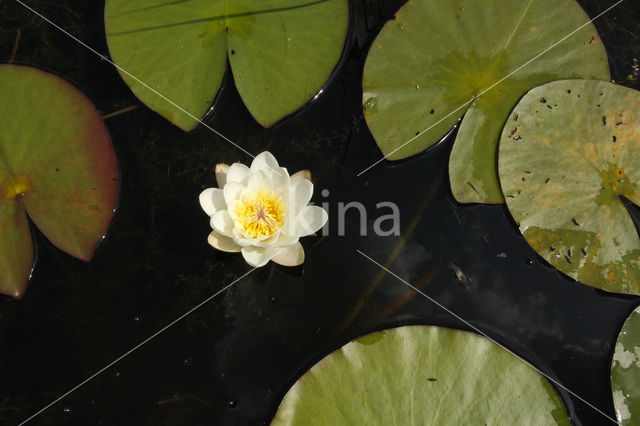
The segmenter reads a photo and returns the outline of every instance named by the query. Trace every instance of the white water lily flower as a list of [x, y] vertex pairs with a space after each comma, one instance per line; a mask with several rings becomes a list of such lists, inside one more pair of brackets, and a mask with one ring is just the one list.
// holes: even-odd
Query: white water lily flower
[[227, 252], [241, 252], [245, 260], [253, 267], [261, 267], [271, 260], [284, 266], [296, 266], [304, 263], [304, 251], [298, 239], [314, 233], [324, 226], [328, 217], [326, 211], [320, 207], [308, 205], [313, 192], [313, 185], [309, 179], [310, 175], [308, 171], [302, 171], [290, 176], [286, 168], [280, 167], [273, 155], [265, 151], [254, 158], [250, 168], [240, 163], [235, 163], [230, 166], [218, 163], [215, 173], [219, 188], [207, 188], [200, 195], [199, 200], [204, 211], [211, 217], [210, 224], [213, 229], [208, 238], [209, 244], [219, 250]]

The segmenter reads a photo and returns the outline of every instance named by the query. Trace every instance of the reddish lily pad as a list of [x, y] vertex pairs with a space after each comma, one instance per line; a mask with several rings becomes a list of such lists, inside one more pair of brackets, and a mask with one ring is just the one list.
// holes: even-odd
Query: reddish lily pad
[[566, 80], [549, 83], [531, 90], [514, 109], [502, 133], [499, 150], [499, 175], [508, 208], [528, 243], [543, 257], [559, 270], [585, 284], [614, 292], [640, 294], [640, 242], [634, 223], [620, 197], [624, 197], [637, 204], [640, 200], [640, 92], [607, 82], [592, 80]]
[[27, 285], [34, 259], [34, 249], [27, 216], [56, 247], [78, 258], [89, 262], [97, 245], [102, 239], [110, 223], [116, 203], [118, 184], [117, 161], [107, 128], [91, 101], [70, 83], [52, 74], [30, 67], [14, 65], [0, 65], [0, 233], [0, 293], [21, 298]]

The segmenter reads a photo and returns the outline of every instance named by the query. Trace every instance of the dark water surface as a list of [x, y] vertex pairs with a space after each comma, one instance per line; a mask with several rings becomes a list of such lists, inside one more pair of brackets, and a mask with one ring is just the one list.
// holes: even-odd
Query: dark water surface
[[[229, 73], [207, 123], [254, 154], [268, 149], [291, 171], [309, 167], [314, 173], [316, 203], [329, 202], [331, 235], [303, 239], [307, 259], [303, 267], [291, 270], [271, 264], [250, 275], [34, 419], [31, 424], [171, 425], [268, 424], [288, 386], [320, 357], [353, 338], [373, 330], [410, 323], [432, 324], [463, 328], [467, 327], [421, 295], [396, 302], [410, 294], [407, 286], [357, 253], [358, 249], [385, 265], [391, 257], [390, 269], [613, 417], [609, 372], [612, 349], [621, 324], [640, 298], [609, 294], [571, 281], [541, 260], [520, 235], [503, 206], [458, 205], [448, 189], [447, 164], [453, 136], [417, 157], [397, 163], [384, 162], [358, 178], [357, 173], [382, 156], [362, 120], [361, 75], [368, 45], [403, 1], [352, 1], [352, 29], [341, 65], [320, 97], [298, 114], [265, 131], [255, 123], [241, 102]], [[206, 244], [209, 222], [196, 200], [201, 190], [214, 185], [213, 168], [216, 162], [250, 162], [250, 158], [202, 126], [186, 134], [143, 106], [107, 120], [119, 158], [122, 178], [119, 206], [107, 237], [90, 265], [78, 261], [54, 248], [42, 235], [37, 235], [37, 266], [23, 301], [0, 297], [0, 425], [19, 423], [250, 269], [239, 255], [217, 253]], [[139, 103], [112, 67], [12, 0], [0, 0], [0, 62], [9, 60], [18, 28], [22, 34], [15, 62], [38, 66], [68, 78], [82, 89], [104, 114]], [[627, 0], [595, 23], [608, 49], [614, 80], [639, 89], [632, 66], [634, 57], [640, 59], [640, 4]], [[27, 3], [99, 51], [106, 53], [101, 1], [31, 1]], [[374, 206], [380, 201], [393, 201], [400, 207], [402, 234], [407, 238], [374, 236], [372, 223], [378, 215], [389, 213]], [[349, 214], [345, 236], [337, 236], [337, 206], [339, 202], [360, 201], [368, 207], [368, 236], [360, 236], [356, 212]], [[575, 424], [598, 425], [609, 422], [587, 405], [561, 391]], [[611, 5], [613, 1], [587, 0], [580, 2], [592, 17]], [[458, 280], [455, 270], [462, 271], [469, 280]]]

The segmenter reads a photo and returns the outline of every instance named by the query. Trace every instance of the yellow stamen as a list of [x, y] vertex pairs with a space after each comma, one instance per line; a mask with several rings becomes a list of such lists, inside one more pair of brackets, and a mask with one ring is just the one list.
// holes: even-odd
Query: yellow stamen
[[272, 235], [283, 225], [285, 214], [285, 206], [282, 202], [282, 197], [276, 198], [274, 190], [267, 194], [265, 190], [260, 190], [249, 195], [243, 196], [241, 201], [237, 202], [234, 212], [235, 216], [235, 222], [237, 227], [252, 238], [257, 238]]

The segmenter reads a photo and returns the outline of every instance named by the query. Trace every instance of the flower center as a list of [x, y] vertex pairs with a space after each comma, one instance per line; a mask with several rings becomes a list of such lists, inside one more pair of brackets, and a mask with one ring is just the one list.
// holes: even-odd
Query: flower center
[[264, 190], [260, 190], [249, 195], [242, 196], [242, 200], [237, 202], [235, 210], [235, 223], [239, 230], [253, 238], [268, 236], [273, 234], [283, 225], [285, 214], [285, 206], [282, 202], [282, 197], [276, 198], [274, 191], [268, 193]]
[[13, 200], [23, 195], [31, 190], [31, 186], [29, 182], [23, 177], [17, 177], [10, 182], [3, 188], [5, 197], [8, 200]]

